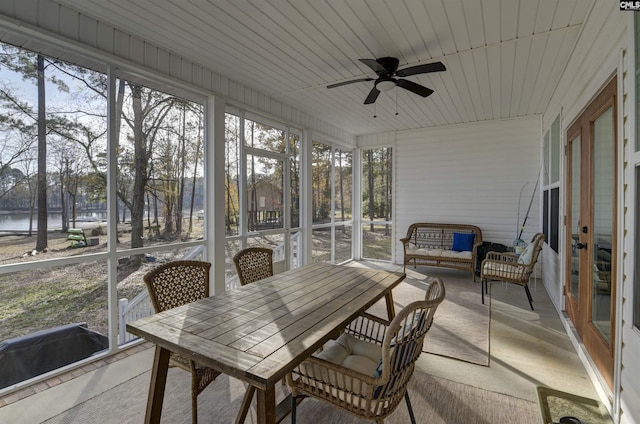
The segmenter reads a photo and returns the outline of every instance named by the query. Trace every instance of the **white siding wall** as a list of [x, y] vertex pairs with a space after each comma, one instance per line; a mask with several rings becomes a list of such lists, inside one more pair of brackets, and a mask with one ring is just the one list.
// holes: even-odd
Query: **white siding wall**
[[121, 72], [147, 76], [154, 75], [165, 78], [170, 86], [173, 81], [177, 87], [182, 87], [205, 96], [211, 94], [221, 96], [232, 103], [293, 125], [314, 131], [350, 145], [355, 145], [355, 137], [343, 130], [291, 107], [286, 104], [227, 78], [216, 74], [198, 64], [104, 23], [88, 17], [72, 9], [48, 0], [3, 0], [0, 4], [0, 36], [2, 40], [41, 52], [45, 42], [60, 42], [56, 49], [47, 44], [45, 53], [64, 60], [70, 60], [69, 51], [73, 55], [91, 55], [95, 59], [117, 64]]
[[[620, 409], [622, 413], [620, 419], [620, 424], [634, 424], [640, 422], [640, 383], [637, 378], [640, 373], [640, 365], [638, 359], [640, 352], [640, 334], [637, 328], [633, 329], [633, 309], [637, 309], [640, 305], [634, 305], [634, 291], [640, 288], [634, 286], [634, 277], [637, 282], [639, 277], [633, 273], [639, 268], [635, 263], [637, 255], [634, 251], [636, 245], [635, 240], [638, 229], [634, 229], [637, 221], [636, 217], [640, 212], [636, 207], [635, 191], [637, 187], [635, 179], [635, 171], [640, 161], [640, 153], [634, 153], [637, 122], [635, 118], [634, 97], [635, 85], [633, 66], [633, 48], [631, 44], [624, 57], [624, 77], [621, 83], [624, 94], [622, 103], [621, 138], [622, 153], [624, 165], [621, 167], [624, 181], [617, 192], [621, 194], [623, 206], [622, 213], [625, 225], [623, 230], [624, 238], [622, 242], [624, 253], [617, 263], [622, 263], [618, 282], [622, 287], [619, 291], [621, 298], [617, 303], [622, 315], [621, 326], [622, 342], [617, 344], [620, 349], [620, 361], [623, 365], [620, 374]], [[629, 39], [633, 39], [633, 33], [630, 25], [629, 30]]]
[[[617, 302], [619, 315], [616, 324], [622, 327], [618, 329], [616, 347], [620, 349], [615, 366], [619, 370], [618, 386], [613, 388], [614, 402], [613, 414], [617, 423], [631, 424], [640, 422], [640, 381], [637, 377], [640, 373], [640, 363], [637, 359], [640, 354], [640, 336], [637, 329], [632, 328], [633, 292], [633, 281], [634, 251], [634, 217], [632, 181], [634, 168], [629, 162], [634, 140], [633, 126], [637, 124], [633, 115], [632, 99], [634, 87], [632, 79], [634, 75], [633, 58], [629, 58], [629, 51], [633, 49], [632, 36], [626, 31], [632, 31], [630, 13], [620, 11], [608, 2], [594, 2], [575, 49], [547, 110], [543, 118], [545, 131], [562, 109], [562, 119], [563, 139], [567, 128], [614, 73], [618, 74], [618, 143], [619, 153], [618, 209], [618, 262], [619, 266], [617, 278], [618, 296]], [[565, 228], [561, 226], [560, 255], [544, 254], [543, 281], [558, 308], [563, 310], [562, 282], [564, 271], [562, 260]], [[600, 390], [604, 401], [607, 390]], [[565, 214], [561, 209], [561, 217]]]
[[[518, 119], [494, 121], [400, 132], [396, 136], [396, 168], [395, 219], [398, 237], [404, 236], [409, 225], [414, 222], [434, 222], [475, 224], [481, 228], [484, 240], [511, 245], [525, 216], [538, 176], [540, 164], [540, 117], [530, 117]], [[522, 238], [528, 242], [539, 229], [539, 206], [536, 193]], [[396, 241], [396, 261], [402, 261], [402, 245]], [[518, 207], [521, 215], [518, 221]]]

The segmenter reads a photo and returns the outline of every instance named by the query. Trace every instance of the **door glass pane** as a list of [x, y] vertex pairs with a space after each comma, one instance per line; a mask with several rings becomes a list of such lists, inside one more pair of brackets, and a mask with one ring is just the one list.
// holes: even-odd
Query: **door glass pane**
[[254, 155], [247, 155], [247, 196], [248, 230], [254, 231], [279, 228], [283, 228], [283, 161], [277, 159], [262, 157]]
[[558, 252], [559, 230], [559, 219], [560, 191], [558, 187], [551, 189], [550, 200], [550, 207], [549, 226], [550, 224], [549, 233], [549, 237], [548, 242], [550, 246], [554, 251]]
[[335, 216], [334, 221], [346, 221], [352, 219], [352, 210], [351, 206], [352, 190], [352, 153], [339, 150], [336, 150], [335, 155]]
[[578, 300], [579, 274], [579, 250], [576, 245], [579, 243], [580, 229], [580, 172], [581, 146], [580, 137], [576, 137], [571, 143], [571, 179], [570, 183], [571, 199], [570, 211], [571, 245], [571, 258], [570, 263], [571, 271], [569, 285], [569, 291], [576, 301]]
[[322, 224], [331, 222], [331, 147], [318, 142], [313, 142], [312, 149], [312, 217], [314, 224]]
[[295, 133], [291, 133], [289, 141], [290, 148], [289, 155], [290, 179], [290, 221], [291, 228], [296, 228], [300, 226], [300, 135]]
[[391, 221], [392, 217], [392, 148], [381, 148], [379, 149], [367, 150], [363, 151], [362, 162], [363, 171], [362, 180], [362, 216], [364, 220], [377, 221], [375, 220]]
[[591, 269], [593, 270], [592, 303], [591, 317], [593, 324], [607, 341], [610, 341], [611, 323], [611, 259], [614, 222], [614, 212], [615, 174], [613, 110], [610, 108], [593, 122], [594, 149], [593, 162], [594, 187], [593, 196], [593, 228], [590, 245], [594, 246], [593, 251]]
[[335, 263], [339, 263], [344, 262], [352, 258], [352, 227], [349, 225], [337, 225], [335, 228]]

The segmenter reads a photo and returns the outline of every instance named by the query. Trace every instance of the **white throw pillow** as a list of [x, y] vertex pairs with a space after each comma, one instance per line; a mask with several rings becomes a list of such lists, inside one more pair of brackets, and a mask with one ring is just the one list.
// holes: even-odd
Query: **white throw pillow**
[[527, 265], [531, 263], [535, 245], [534, 243], [530, 243], [520, 255], [518, 259], [518, 263]]

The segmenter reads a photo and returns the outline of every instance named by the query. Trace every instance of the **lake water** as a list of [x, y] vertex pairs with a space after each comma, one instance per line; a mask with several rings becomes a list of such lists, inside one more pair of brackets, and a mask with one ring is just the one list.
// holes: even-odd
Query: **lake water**
[[[28, 231], [29, 227], [29, 213], [12, 213], [10, 214], [0, 214], [0, 231]], [[106, 212], [94, 212], [77, 218], [76, 222], [76, 226], [81, 228], [88, 225], [94, 226], [96, 221], [106, 220]], [[49, 213], [47, 221], [49, 231], [62, 228], [61, 213]], [[34, 215], [32, 227], [34, 233], [37, 229], [37, 215]]]

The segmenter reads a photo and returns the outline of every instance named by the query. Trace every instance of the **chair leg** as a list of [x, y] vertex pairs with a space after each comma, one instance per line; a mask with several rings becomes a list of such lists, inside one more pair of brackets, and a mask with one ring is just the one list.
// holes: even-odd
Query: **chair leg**
[[412, 424], [416, 424], [415, 417], [412, 408], [410, 400], [408, 391], [405, 391], [405, 399], [407, 406], [407, 407], [411, 421]]
[[192, 424], [197, 424], [198, 415], [197, 414], [197, 409], [198, 383], [198, 377], [195, 364], [192, 360], [191, 362], [191, 389], [192, 411]]
[[296, 411], [297, 401], [295, 396], [291, 396], [291, 402], [292, 400], [291, 409], [291, 424], [295, 424], [296, 422]]
[[481, 290], [482, 304], [484, 304], [484, 303], [485, 286], [487, 283], [486, 279], [482, 279], [481, 282]]
[[529, 301], [531, 310], [535, 310], [534, 309], [532, 302], [532, 297], [530, 291], [528, 287], [528, 285], [524, 285], [524, 287], [527, 297]]
[[198, 415], [197, 412], [197, 392], [194, 390], [192, 390], [192, 424], [197, 424]]

